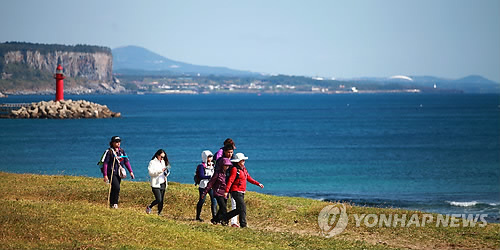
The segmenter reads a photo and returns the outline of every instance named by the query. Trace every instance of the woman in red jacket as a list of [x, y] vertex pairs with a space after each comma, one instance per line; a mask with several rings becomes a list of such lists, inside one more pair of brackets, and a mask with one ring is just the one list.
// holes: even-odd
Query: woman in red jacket
[[225, 198], [229, 192], [236, 202], [236, 209], [233, 210], [227, 213], [226, 218], [227, 220], [237, 215], [239, 215], [240, 226], [243, 228], [247, 226], [246, 219], [246, 206], [244, 200], [244, 195], [246, 191], [246, 185], [247, 181], [264, 189], [264, 185], [253, 179], [249, 174], [245, 166], [245, 162], [248, 158], [242, 153], [237, 153], [231, 160], [235, 166], [230, 169], [230, 176], [226, 186]]

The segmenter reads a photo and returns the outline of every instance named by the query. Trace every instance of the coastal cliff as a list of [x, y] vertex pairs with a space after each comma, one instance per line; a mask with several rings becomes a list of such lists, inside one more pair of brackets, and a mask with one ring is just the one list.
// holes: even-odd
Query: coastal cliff
[[44, 54], [37, 50], [22, 51], [16, 50], [18, 51], [9, 51], [3, 55], [3, 60], [5, 64], [16, 63], [23, 64], [32, 69], [36, 69], [52, 73], [57, 66], [57, 62], [61, 61], [66, 77], [82, 77], [91, 80], [108, 82], [112, 80], [112, 58], [111, 54], [99, 52], [95, 53], [71, 52], [65, 51], [55, 51]]
[[91, 93], [114, 93], [124, 91], [124, 88], [119, 84], [113, 81], [112, 70], [113, 59], [110, 48], [104, 47], [84, 45], [69, 46], [63, 45], [52, 45], [25, 43], [2, 43], [0, 46], [0, 91], [7, 94], [40, 93], [51, 93], [55, 92], [55, 85], [52, 76], [58, 64], [62, 65], [66, 77], [65, 84], [65, 92], [78, 94]]

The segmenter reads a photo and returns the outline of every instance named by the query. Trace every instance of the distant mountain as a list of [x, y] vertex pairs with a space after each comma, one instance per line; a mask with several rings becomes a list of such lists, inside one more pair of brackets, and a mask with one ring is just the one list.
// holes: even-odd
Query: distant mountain
[[490, 80], [478, 75], [472, 75], [459, 79], [455, 80], [455, 82], [473, 83], [484, 84], [484, 83], [491, 84], [496, 84], [496, 82]]
[[399, 76], [384, 78], [367, 77], [348, 80], [349, 81], [357, 82], [363, 84], [392, 84], [394, 83], [405, 86], [410, 86], [416, 88], [420, 88], [433, 89], [435, 84], [437, 89], [445, 89], [462, 91], [465, 93], [500, 93], [500, 84], [478, 75], [471, 75], [466, 77], [458, 79], [449, 79], [430, 76]]
[[481, 76], [476, 75], [473, 75], [452, 81], [450, 85], [458, 89], [462, 89], [466, 92], [473, 93], [500, 93], [500, 84], [485, 78]]
[[113, 58], [113, 69], [115, 73], [127, 74], [152, 75], [190, 74], [213, 75], [242, 76], [257, 75], [259, 74], [248, 71], [235, 70], [224, 67], [201, 66], [172, 60], [157, 54], [144, 48], [136, 46], [128, 46], [117, 48], [112, 50]]
[[[247, 71], [235, 70], [225, 67], [221, 67], [201, 66], [172, 60], [141, 47], [135, 46], [127, 46], [112, 50], [113, 58], [113, 72], [125, 75], [148, 76], [198, 75], [199, 74], [204, 77], [211, 75], [217, 76], [246, 77], [265, 77], [260, 74]], [[431, 92], [438, 92], [447, 90], [468, 93], [500, 93], [500, 84], [477, 75], [473, 75], [458, 79], [449, 79], [431, 76], [404, 76], [382, 77], [365, 77], [349, 79], [340, 79], [345, 82], [349, 82], [358, 86], [363, 86], [371, 88], [379, 86], [375, 88], [389, 88], [399, 86], [405, 88], [416, 88]], [[433, 88], [436, 84], [436, 89]]]

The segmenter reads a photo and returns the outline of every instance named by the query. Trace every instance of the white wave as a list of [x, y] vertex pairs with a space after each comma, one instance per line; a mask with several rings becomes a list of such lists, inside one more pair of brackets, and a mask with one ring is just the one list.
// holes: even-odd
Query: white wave
[[464, 207], [468, 207], [477, 205], [478, 203], [477, 201], [463, 202], [452, 201], [448, 201], [446, 202], [453, 206]]

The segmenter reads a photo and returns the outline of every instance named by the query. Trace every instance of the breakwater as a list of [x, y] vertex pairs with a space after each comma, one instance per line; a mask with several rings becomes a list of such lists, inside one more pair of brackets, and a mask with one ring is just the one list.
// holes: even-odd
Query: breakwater
[[63, 100], [59, 101], [43, 101], [36, 103], [26, 104], [20, 105], [20, 108], [16, 109], [15, 105], [11, 104], [3, 105], [6, 108], [13, 108], [3, 116], [3, 118], [35, 119], [71, 119], [94, 118], [104, 118], [121, 117], [121, 113], [116, 113], [110, 110], [106, 105], [102, 105], [84, 100]]

